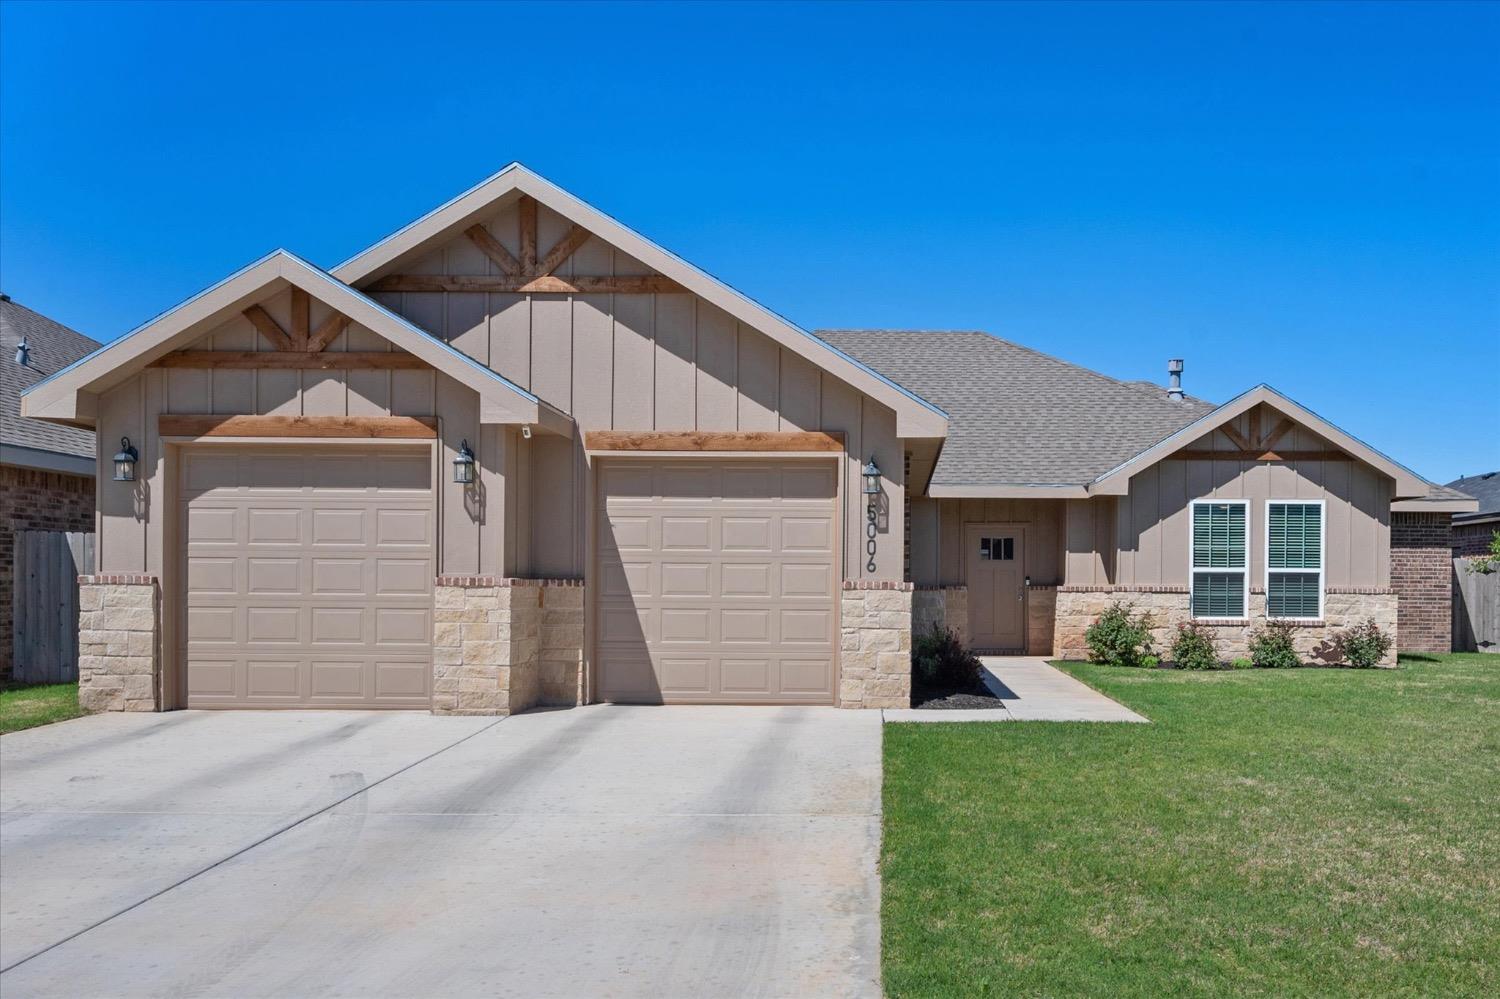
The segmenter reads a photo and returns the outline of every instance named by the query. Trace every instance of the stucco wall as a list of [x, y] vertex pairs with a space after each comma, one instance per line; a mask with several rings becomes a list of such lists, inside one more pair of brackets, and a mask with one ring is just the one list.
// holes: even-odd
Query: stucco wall
[[[692, 294], [531, 295], [472, 292], [378, 292], [374, 298], [573, 417], [581, 429], [765, 431], [824, 430], [845, 432], [848, 450], [844, 488], [845, 578], [901, 579], [903, 568], [903, 465], [894, 412]], [[536, 437], [521, 448], [523, 507], [516, 561], [507, 571], [534, 576], [579, 576], [585, 572], [585, 538], [590, 510], [589, 473], [581, 441]], [[467, 237], [461, 236], [400, 267], [403, 274], [492, 275], [497, 269]], [[859, 468], [872, 454], [887, 476], [875, 572], [866, 570]], [[640, 262], [594, 238], [585, 243], [559, 271], [560, 275], [637, 275], [654, 273]], [[511, 252], [519, 252], [519, 213], [513, 204], [500, 210], [484, 224]], [[543, 253], [567, 231], [570, 223], [544, 206], [538, 206], [538, 241]]]

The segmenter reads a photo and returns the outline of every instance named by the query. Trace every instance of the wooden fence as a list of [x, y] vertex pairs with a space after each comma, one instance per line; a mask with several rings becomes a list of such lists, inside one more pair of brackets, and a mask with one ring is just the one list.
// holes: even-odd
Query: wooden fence
[[13, 678], [20, 683], [59, 683], [77, 680], [79, 619], [78, 576], [93, 571], [95, 544], [95, 534], [36, 531], [15, 532], [13, 611]]
[[1454, 582], [1452, 634], [1454, 651], [1475, 651], [1500, 653], [1500, 570], [1487, 573], [1470, 572], [1467, 568], [1468, 559], [1454, 559]]

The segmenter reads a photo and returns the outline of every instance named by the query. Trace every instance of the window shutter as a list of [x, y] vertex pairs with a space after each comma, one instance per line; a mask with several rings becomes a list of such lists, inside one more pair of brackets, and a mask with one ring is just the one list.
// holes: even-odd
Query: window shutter
[[1193, 563], [1195, 568], [1243, 568], [1245, 564], [1246, 538], [1246, 510], [1242, 504], [1203, 503], [1193, 506]]
[[1205, 618], [1241, 618], [1245, 616], [1243, 585], [1243, 575], [1239, 573], [1201, 573], [1194, 576], [1191, 600], [1193, 616]]
[[1271, 569], [1301, 569], [1316, 570], [1321, 568], [1322, 528], [1322, 509], [1316, 504], [1277, 503], [1270, 506], [1269, 513], [1268, 564]]
[[1311, 573], [1273, 573], [1269, 576], [1267, 591], [1267, 615], [1273, 618], [1317, 618], [1319, 611], [1319, 576]]

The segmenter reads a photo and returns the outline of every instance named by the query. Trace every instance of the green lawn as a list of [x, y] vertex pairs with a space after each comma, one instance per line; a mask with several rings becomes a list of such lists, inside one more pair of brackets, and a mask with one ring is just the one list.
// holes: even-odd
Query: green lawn
[[0, 690], [0, 734], [8, 733], [77, 717], [84, 713], [78, 706], [76, 683], [21, 686]]
[[1151, 718], [1151, 725], [1023, 722], [885, 726], [883, 952], [885, 987], [890, 995], [1500, 995], [1500, 656], [1403, 657], [1400, 670], [1255, 670], [1201, 674], [1062, 664], [1067, 671]]

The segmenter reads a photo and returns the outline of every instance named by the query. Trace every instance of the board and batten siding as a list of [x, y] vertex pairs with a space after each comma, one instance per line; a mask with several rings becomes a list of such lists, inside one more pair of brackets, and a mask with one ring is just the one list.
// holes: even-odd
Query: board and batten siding
[[[441, 432], [437, 476], [441, 498], [439, 572], [456, 574], [504, 572], [504, 529], [515, 520], [514, 482], [502, 475], [520, 437], [513, 429], [481, 424], [478, 393], [432, 369], [374, 370], [325, 370], [148, 368], [100, 395], [98, 414], [98, 572], [162, 572], [165, 504], [177, 502], [166, 474], [163, 443], [156, 428], [159, 414], [358, 416], [418, 416], [439, 418]], [[192, 350], [273, 351], [248, 320], [238, 315], [190, 345]], [[480, 457], [479, 489], [470, 494], [450, 480], [449, 464], [466, 437]], [[326, 348], [326, 353], [393, 350], [388, 340], [354, 323]], [[113, 482], [110, 458], [127, 435], [140, 453], [135, 484]], [[291, 327], [289, 290], [259, 303], [285, 328]], [[313, 329], [327, 314], [327, 307], [314, 300], [311, 317]]]
[[[843, 431], [848, 450], [844, 480], [845, 578], [901, 579], [903, 569], [903, 459], [894, 412], [693, 294], [521, 294], [473, 292], [377, 292], [371, 297], [574, 418], [580, 430], [745, 431]], [[588, 471], [581, 434], [570, 440], [539, 435], [522, 444], [516, 463], [522, 491], [514, 571], [535, 576], [583, 576], [585, 569], [585, 538], [589, 520]], [[405, 274], [498, 275], [499, 269], [466, 237], [460, 236], [398, 269]], [[561, 276], [649, 275], [657, 272], [599, 239], [591, 237], [556, 272]], [[872, 454], [884, 472], [888, 512], [880, 522], [875, 572], [866, 572], [863, 506], [859, 506], [861, 464]], [[519, 212], [512, 204], [484, 223], [494, 238], [519, 255]], [[538, 205], [538, 244], [543, 254], [570, 228], [564, 218]]]
[[1062, 582], [1064, 513], [1064, 501], [991, 498], [979, 499], [911, 499], [911, 580], [918, 585], [966, 585], [966, 564], [963, 556], [964, 528], [967, 524], [1001, 524], [1024, 527], [1023, 559], [1024, 573], [1036, 585], [1053, 585]]
[[[1326, 585], [1330, 587], [1389, 587], [1390, 515], [1393, 485], [1390, 479], [1361, 462], [1350, 460], [1271, 462], [1195, 459], [1166, 459], [1132, 477], [1128, 495], [1116, 497], [1114, 533], [1117, 540], [1115, 584], [1120, 586], [1187, 585], [1189, 572], [1190, 501], [1197, 499], [1250, 499], [1250, 586], [1264, 587], [1266, 500], [1325, 500]], [[1333, 446], [1299, 424], [1277, 446], [1284, 450], [1327, 451]], [[1217, 431], [1188, 446], [1194, 449], [1235, 450], [1236, 445]]]

